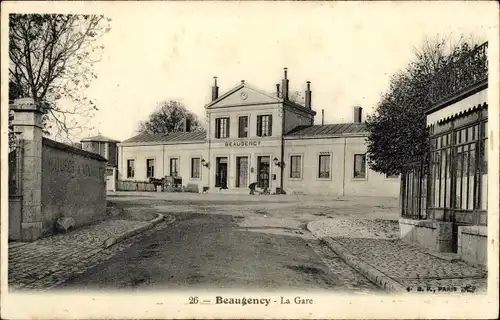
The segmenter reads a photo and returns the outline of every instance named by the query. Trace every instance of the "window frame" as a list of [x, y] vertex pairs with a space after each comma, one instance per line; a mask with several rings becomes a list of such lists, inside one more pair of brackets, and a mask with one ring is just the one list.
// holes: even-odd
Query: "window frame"
[[174, 157], [169, 157], [169, 176], [172, 177], [175, 175], [172, 175], [172, 160], [175, 159], [177, 160], [177, 175], [174, 177], [179, 177], [180, 169], [180, 157], [172, 156]]
[[[249, 136], [249, 127], [250, 129], [249, 122], [249, 118], [251, 118], [247, 115], [239, 115], [238, 118], [238, 138], [248, 138]], [[246, 120], [246, 131], [243, 131], [242, 133], [241, 121], [244, 117]], [[244, 135], [241, 134], [244, 133]]]
[[[126, 175], [127, 179], [134, 179], [135, 177], [135, 163], [136, 159], [134, 158], [129, 158], [127, 159], [126, 160]], [[131, 169], [132, 174], [130, 174], [130, 162], [132, 162], [132, 171]]]
[[[146, 177], [147, 179], [156, 177], [155, 176], [155, 169], [156, 161], [155, 157], [151, 157], [153, 158], [146, 158]], [[149, 174], [149, 161], [152, 160], [153, 162], [153, 167], [152, 165], [153, 170], [151, 171], [153, 171], [151, 177]]]
[[[272, 131], [273, 121], [273, 117], [271, 113], [267, 113], [265, 114], [261, 114], [257, 115], [257, 120], [256, 124], [257, 126], [256, 135], [259, 137], [271, 137], [273, 133]], [[264, 128], [262, 127], [263, 119], [269, 119], [267, 127], [267, 134], [263, 136], [263, 130]]]
[[[190, 162], [190, 179], [193, 180], [200, 180], [201, 178], [202, 173], [201, 162], [202, 157], [200, 156], [192, 156]], [[194, 166], [192, 161], [196, 159], [198, 159], [198, 177], [193, 176], [194, 171], [193, 170]]]
[[[367, 160], [367, 156], [366, 152], [364, 153], [353, 153], [353, 159], [352, 176], [352, 180], [360, 181], [364, 181], [368, 180], [368, 173]], [[356, 157], [359, 156], [363, 156], [364, 158], [364, 176], [362, 177], [356, 177]]]
[[[317, 161], [316, 164], [317, 162], [316, 180], [325, 181], [332, 180], [332, 162], [333, 158], [332, 156], [332, 152], [319, 152], [316, 157]], [[327, 177], [321, 177], [321, 166], [320, 168], [321, 162], [321, 157], [325, 157], [324, 156], [328, 157], [328, 166], [329, 172], [328, 170], [329, 176]]]
[[[225, 139], [230, 138], [230, 117], [228, 116], [220, 116], [215, 118], [215, 139]], [[221, 125], [222, 121], [227, 121], [227, 125], [225, 127]], [[223, 137], [221, 134], [223, 132], [221, 132], [224, 127], [225, 129]]]
[[[303, 158], [304, 160], [304, 155], [300, 153], [293, 153], [289, 155], [290, 170], [288, 172], [288, 179], [292, 181], [298, 181], [303, 180], [304, 176], [304, 172], [303, 168], [304, 164]], [[299, 157], [300, 161], [299, 168], [300, 177], [292, 177], [292, 168], [293, 170], [292, 159], [294, 157]]]

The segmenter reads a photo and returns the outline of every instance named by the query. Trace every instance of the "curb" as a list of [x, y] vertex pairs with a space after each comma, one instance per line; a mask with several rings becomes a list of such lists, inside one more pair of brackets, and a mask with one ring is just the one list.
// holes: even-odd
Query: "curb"
[[[329, 248], [341, 257], [347, 264], [381, 288], [389, 292], [404, 292], [405, 288], [400, 284], [373, 267], [363, 261], [351, 253], [340, 244], [330, 237], [318, 238], [326, 244], [327, 244]], [[312, 234], [316, 236], [314, 232], [310, 227], [311, 222], [307, 224], [307, 228]]]
[[374, 283], [381, 288], [387, 291], [392, 292], [404, 292], [405, 288], [400, 284], [373, 267], [358, 258], [333, 239], [328, 237], [321, 239], [350, 266]]
[[[156, 218], [150, 221], [146, 224], [132, 229], [125, 232], [121, 234], [116, 237], [111, 237], [104, 241], [103, 246], [104, 248], [108, 248], [119, 242], [143, 232], [153, 227], [167, 218], [162, 214], [158, 214]], [[176, 219], [172, 216], [169, 216], [168, 224], [173, 223]]]

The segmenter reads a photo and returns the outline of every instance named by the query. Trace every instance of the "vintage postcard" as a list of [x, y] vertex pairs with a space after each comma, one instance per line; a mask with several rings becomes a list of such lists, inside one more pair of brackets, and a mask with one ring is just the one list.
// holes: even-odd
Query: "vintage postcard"
[[172, 1], [9, 1], [1, 3], [1, 142], [1, 317], [7, 319], [216, 318], [349, 319], [494, 318], [498, 315], [499, 205], [499, 6], [497, 2], [403, 1], [392, 2]]

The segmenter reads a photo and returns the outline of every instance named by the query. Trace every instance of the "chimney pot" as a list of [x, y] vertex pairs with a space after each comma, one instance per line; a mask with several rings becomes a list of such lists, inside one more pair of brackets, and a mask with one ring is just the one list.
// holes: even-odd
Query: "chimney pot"
[[245, 84], [245, 80], [241, 80], [241, 83], [244, 84]]
[[307, 81], [307, 88], [305, 92], [305, 106], [306, 108], [311, 109], [312, 91], [311, 93], [310, 86], [310, 81]]
[[354, 123], [361, 123], [362, 121], [362, 108], [358, 106], [357, 106], [355, 107], [354, 108]]
[[322, 125], [324, 125], [324, 109], [321, 110], [322, 114]]
[[217, 98], [218, 100], [218, 89], [219, 89], [217, 85], [217, 78], [218, 77], [214, 76], [214, 86], [212, 88], [212, 101], [216, 100]]
[[289, 92], [289, 81], [287, 78], [287, 69], [285, 66], [284, 71], [284, 78], [282, 81], [282, 97], [284, 100], [288, 100], [289, 96], [288, 94]]

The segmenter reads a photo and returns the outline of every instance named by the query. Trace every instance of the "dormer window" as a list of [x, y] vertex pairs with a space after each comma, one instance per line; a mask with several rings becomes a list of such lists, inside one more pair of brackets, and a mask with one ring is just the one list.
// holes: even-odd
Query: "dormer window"
[[272, 134], [272, 115], [259, 115], [257, 118], [257, 136], [264, 137], [271, 136]]

